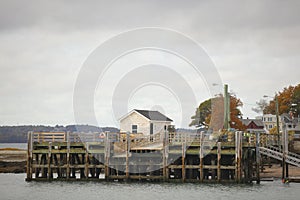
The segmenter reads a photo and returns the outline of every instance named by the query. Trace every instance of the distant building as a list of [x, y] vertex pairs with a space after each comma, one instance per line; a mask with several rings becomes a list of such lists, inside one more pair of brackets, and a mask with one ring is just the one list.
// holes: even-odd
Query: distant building
[[[268, 114], [266, 114], [262, 116], [262, 121], [264, 125], [265, 130], [268, 132], [272, 129], [277, 126], [277, 122], [276, 115]], [[281, 123], [281, 121], [279, 118], [279, 122]], [[281, 125], [280, 128], [281, 130]]]
[[245, 125], [247, 128], [247, 132], [254, 133], [263, 133], [265, 132], [264, 128], [264, 124], [262, 120], [260, 119], [250, 119], [246, 118], [248, 119], [243, 119], [241, 120], [244, 126]]
[[[279, 116], [279, 129], [282, 133], [283, 121], [286, 126], [287, 131], [295, 131], [295, 133], [300, 133], [300, 122], [298, 118], [295, 118], [290, 115], [286, 113], [285, 113]], [[276, 115], [270, 114], [266, 114], [259, 118], [261, 118], [263, 122], [265, 130], [268, 132], [272, 129], [277, 126], [277, 122]]]
[[295, 135], [293, 136], [296, 138], [300, 138], [300, 123], [299, 118], [296, 118], [291, 115], [287, 114], [282, 114], [281, 117], [281, 122], [284, 122], [286, 126], [286, 130], [289, 131], [294, 131]]
[[120, 119], [120, 132], [141, 133], [145, 135], [152, 135], [160, 132], [166, 129], [170, 126], [173, 121], [173, 120], [164, 115], [158, 111], [144, 110], [140, 110], [134, 109]]

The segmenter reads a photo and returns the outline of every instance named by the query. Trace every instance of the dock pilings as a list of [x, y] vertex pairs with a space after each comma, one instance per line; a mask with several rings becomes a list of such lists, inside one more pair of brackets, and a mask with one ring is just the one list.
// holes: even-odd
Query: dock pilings
[[[203, 132], [192, 135], [189, 133], [170, 133], [166, 130], [159, 136], [152, 136], [152, 138], [132, 138], [128, 132], [123, 138], [117, 133], [85, 133], [55, 132], [28, 132], [28, 138], [27, 161], [27, 181], [38, 180], [44, 181], [63, 180], [69, 181], [78, 180], [109, 181], [150, 181], [173, 182], [197, 182], [201, 183], [206, 182], [231, 182], [242, 183], [255, 181], [259, 183], [259, 154], [255, 144], [250, 144], [244, 141], [242, 132], [235, 132], [234, 141], [211, 140]], [[259, 136], [257, 136], [257, 141], [259, 141]]]

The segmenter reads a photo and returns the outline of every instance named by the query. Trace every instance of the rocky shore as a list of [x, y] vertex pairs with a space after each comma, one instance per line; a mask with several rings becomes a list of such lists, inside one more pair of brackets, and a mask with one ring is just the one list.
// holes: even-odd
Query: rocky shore
[[7, 148], [3, 149], [0, 149], [0, 173], [25, 173], [26, 171], [26, 150], [23, 150], [11, 148]]
[[[281, 164], [273, 164], [270, 167], [266, 166], [261, 174], [261, 178], [268, 178], [281, 179], [282, 173], [282, 169], [280, 165]], [[300, 177], [300, 168], [298, 167], [293, 166], [289, 165], [289, 177]]]

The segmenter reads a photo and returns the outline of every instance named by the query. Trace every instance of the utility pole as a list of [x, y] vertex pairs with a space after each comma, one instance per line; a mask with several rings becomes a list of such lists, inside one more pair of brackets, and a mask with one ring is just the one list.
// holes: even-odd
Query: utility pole
[[230, 128], [230, 96], [228, 92], [228, 86], [226, 83], [224, 86], [224, 129], [229, 130]]

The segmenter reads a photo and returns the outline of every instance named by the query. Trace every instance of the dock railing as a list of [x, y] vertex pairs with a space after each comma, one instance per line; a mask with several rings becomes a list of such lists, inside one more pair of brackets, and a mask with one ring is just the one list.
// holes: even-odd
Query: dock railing
[[[86, 133], [80, 132], [32, 132], [32, 141], [40, 143], [45, 142], [103, 142], [107, 139], [108, 142], [126, 142], [120, 133], [96, 132], [90, 132]], [[174, 132], [166, 132], [166, 133], [162, 131], [153, 135], [149, 135], [137, 134], [135, 137], [131, 138], [132, 147], [139, 146], [144, 146], [150, 144], [163, 142], [163, 137], [167, 136], [168, 144], [185, 143], [189, 144], [192, 143], [200, 143], [200, 133]], [[263, 147], [276, 146], [281, 145], [281, 135], [278, 143], [278, 136], [270, 134], [260, 134], [260, 146]], [[230, 134], [236, 134], [234, 133], [227, 133], [227, 135], [221, 134], [219, 135], [216, 133], [211, 135], [206, 134], [204, 137], [204, 141], [221, 141], [229, 144], [230, 143], [234, 144], [235, 137], [231, 138]], [[249, 145], [254, 147], [256, 139], [256, 134], [247, 134], [246, 132], [243, 138], [243, 143], [248, 146]], [[288, 140], [292, 140], [291, 136]], [[66, 136], [69, 134], [69, 137]]]
[[37, 143], [44, 142], [65, 142], [66, 140], [66, 133], [64, 132], [33, 132], [33, 136], [32, 138], [34, 142], [39, 142]]
[[[106, 139], [111, 142], [119, 141], [120, 139], [119, 133], [96, 132], [90, 132], [86, 133], [80, 132], [71, 132], [73, 133], [65, 132], [32, 132], [32, 141], [35, 142], [39, 143], [46, 142], [104, 142], [105, 140]], [[69, 139], [67, 136], [69, 133]]]

